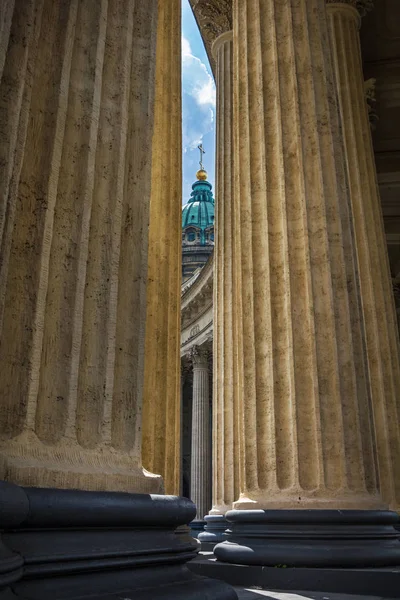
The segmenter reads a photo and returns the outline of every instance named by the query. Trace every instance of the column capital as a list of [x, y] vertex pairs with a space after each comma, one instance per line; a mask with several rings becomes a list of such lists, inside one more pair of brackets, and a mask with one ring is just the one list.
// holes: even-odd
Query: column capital
[[[399, 308], [400, 311], [400, 282], [397, 278], [393, 278], [392, 281], [393, 293], [394, 295], [396, 308]], [[400, 327], [400, 323], [399, 321], [399, 325]]]
[[369, 11], [373, 10], [374, 6], [374, 0], [357, 0], [356, 5], [356, 7], [362, 17], [366, 15]]
[[212, 44], [220, 35], [232, 29], [232, 0], [214, 0], [211, 2], [208, 0], [189, 0], [201, 33], [202, 37], [210, 62], [212, 70], [215, 71], [215, 61], [212, 50]]
[[374, 8], [374, 0], [327, 0], [327, 5], [344, 5], [352, 7], [356, 9], [363, 18], [366, 14]]
[[204, 346], [194, 346], [190, 352], [190, 357], [192, 361], [194, 367], [203, 367], [208, 368], [208, 359], [209, 353], [208, 349]]
[[217, 54], [220, 47], [224, 44], [228, 42], [232, 42], [233, 38], [233, 30], [229, 30], [224, 32], [215, 39], [212, 45], [212, 54], [215, 60], [217, 59]]
[[376, 78], [371, 78], [364, 81], [364, 86], [365, 98], [367, 105], [369, 121], [371, 129], [375, 130], [376, 126], [376, 122], [380, 119], [376, 111]]

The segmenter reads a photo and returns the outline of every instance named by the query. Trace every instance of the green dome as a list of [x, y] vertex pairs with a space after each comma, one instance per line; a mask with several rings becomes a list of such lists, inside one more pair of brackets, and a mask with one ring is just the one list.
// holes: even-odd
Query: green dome
[[200, 233], [200, 244], [206, 244], [206, 232], [214, 228], [214, 201], [211, 184], [205, 180], [197, 180], [192, 186], [192, 191], [191, 196], [187, 204], [183, 207], [182, 216], [182, 229], [185, 230], [192, 228]]

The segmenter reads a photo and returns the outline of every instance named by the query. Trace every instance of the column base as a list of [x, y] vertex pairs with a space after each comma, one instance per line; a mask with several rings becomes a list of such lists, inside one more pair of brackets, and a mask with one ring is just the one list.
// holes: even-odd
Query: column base
[[215, 545], [226, 540], [226, 536], [224, 534], [228, 526], [228, 522], [223, 515], [207, 515], [205, 518], [205, 527], [203, 532], [198, 535], [198, 539], [201, 543], [201, 547], [202, 551], [212, 551]]
[[389, 511], [345, 510], [233, 510], [227, 512], [225, 516], [229, 525], [225, 535], [226, 541], [215, 545], [214, 554], [219, 561], [244, 565], [256, 565], [276, 567], [315, 567], [354, 568], [400, 566], [400, 534], [395, 528], [399, 521], [398, 513]]
[[197, 551], [191, 541], [175, 533], [176, 528], [190, 522], [195, 515], [195, 506], [188, 499], [171, 496], [30, 488], [24, 488], [0, 481], [0, 529], [2, 533], [0, 544], [0, 597], [15, 600], [105, 600], [133, 597], [137, 600], [209, 599], [238, 600], [235, 591], [225, 583], [195, 575], [187, 567], [187, 562], [195, 557]]
[[200, 543], [197, 538], [195, 538], [191, 535], [191, 531], [189, 526], [187, 525], [180, 525], [175, 531], [175, 535], [178, 535], [184, 542], [192, 544], [194, 550], [197, 552], [200, 550]]
[[189, 526], [190, 526], [190, 534], [192, 537], [197, 539], [199, 534], [204, 530], [205, 525], [205, 521], [203, 520], [198, 520], [196, 519], [191, 522]]
[[71, 440], [63, 439], [58, 445], [46, 446], [33, 432], [25, 432], [19, 437], [0, 444], [0, 480], [4, 479], [25, 487], [31, 487], [116, 492], [131, 492], [147, 494], [164, 494], [164, 484], [161, 476], [148, 471], [135, 461], [134, 457], [128, 454], [123, 454], [110, 447], [101, 447], [94, 449], [83, 448]]

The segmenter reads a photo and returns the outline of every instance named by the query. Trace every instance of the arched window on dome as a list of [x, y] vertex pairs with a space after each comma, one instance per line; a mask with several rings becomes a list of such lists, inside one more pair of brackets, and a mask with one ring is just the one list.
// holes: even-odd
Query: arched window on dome
[[214, 229], [211, 229], [210, 232], [209, 237], [210, 241], [214, 242]]
[[188, 229], [186, 232], [186, 240], [189, 242], [194, 242], [196, 238], [196, 231], [193, 229]]

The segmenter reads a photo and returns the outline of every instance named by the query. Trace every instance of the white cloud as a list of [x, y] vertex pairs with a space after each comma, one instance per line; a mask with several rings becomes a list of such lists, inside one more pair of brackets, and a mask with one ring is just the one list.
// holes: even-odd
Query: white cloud
[[181, 40], [182, 48], [182, 89], [183, 143], [183, 195], [182, 200], [185, 204], [190, 196], [196, 172], [199, 167], [199, 152], [197, 147], [201, 142], [205, 147], [206, 153], [204, 157], [204, 165], [209, 174], [209, 180], [213, 182], [215, 153], [214, 145], [215, 109], [216, 102], [214, 81], [206, 57], [199, 33], [189, 6], [186, 2], [188, 23], [183, 23], [184, 33]]
[[202, 141], [205, 134], [212, 130], [214, 119], [214, 111], [216, 102], [215, 93], [215, 86], [213, 78], [206, 66], [199, 58], [193, 55], [190, 43], [188, 39], [182, 36], [182, 78], [183, 100], [183, 146], [184, 152], [196, 148]]
[[197, 57], [192, 54], [190, 42], [182, 35], [182, 76], [184, 92], [190, 93], [200, 106], [209, 104], [214, 107], [216, 103], [215, 84], [212, 76], [209, 72], [206, 65]]
[[215, 95], [215, 85], [213, 81], [209, 75], [209, 80], [203, 85], [195, 90], [196, 98], [200, 106], [201, 105], [210, 105], [215, 107], [216, 100]]
[[190, 56], [192, 53], [191, 47], [189, 41], [183, 35], [181, 39], [182, 49], [182, 58], [187, 57], [185, 56]]

